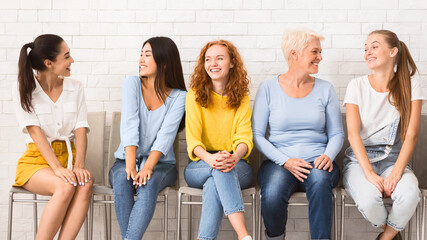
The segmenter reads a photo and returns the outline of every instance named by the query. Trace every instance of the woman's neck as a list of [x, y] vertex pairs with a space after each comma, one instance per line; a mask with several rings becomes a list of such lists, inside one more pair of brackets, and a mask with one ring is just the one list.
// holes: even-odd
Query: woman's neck
[[62, 86], [63, 80], [60, 76], [55, 74], [42, 72], [39, 72], [36, 77], [40, 85], [45, 92], [50, 92], [54, 89], [58, 87]]
[[225, 88], [228, 80], [226, 79], [222, 79], [220, 80], [212, 80], [213, 90], [216, 93], [220, 95], [224, 95]]
[[311, 76], [305, 73], [303, 73], [300, 71], [290, 68], [289, 71], [281, 75], [282, 77], [282, 81], [286, 81], [287, 84], [292, 86], [296, 88], [298, 88], [307, 83], [312, 82], [314, 81], [314, 77]]
[[389, 91], [388, 87], [389, 83], [393, 78], [395, 74], [393, 70], [393, 69], [386, 71], [378, 70], [374, 71], [372, 75], [369, 76], [369, 80], [371, 84], [371, 85], [376, 91], [381, 92], [387, 92]]

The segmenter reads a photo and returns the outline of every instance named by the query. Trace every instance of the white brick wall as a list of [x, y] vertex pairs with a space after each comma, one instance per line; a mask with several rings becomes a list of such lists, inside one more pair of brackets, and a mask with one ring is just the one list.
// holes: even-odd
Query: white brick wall
[[[151, 36], [164, 35], [171, 37], [179, 47], [187, 82], [201, 47], [209, 40], [223, 38], [233, 41], [238, 46], [247, 66], [252, 82], [251, 97], [252, 101], [259, 85], [263, 80], [284, 72], [287, 68], [280, 50], [281, 35], [286, 28], [301, 26], [309, 27], [325, 35], [323, 59], [318, 77], [331, 81], [336, 88], [339, 99], [343, 100], [347, 84], [353, 77], [370, 73], [363, 61], [363, 47], [366, 36], [372, 29], [383, 28], [395, 31], [408, 45], [421, 72], [423, 90], [427, 94], [427, 2], [423, 0], [274, 0], [119, 0], [75, 0], [71, 1], [55, 0], [24, 0], [16, 1], [0, 0], [0, 239], [6, 239], [8, 192], [14, 178], [16, 162], [26, 147], [18, 129], [11, 99], [11, 87], [16, 81], [18, 55], [21, 46], [43, 33], [54, 33], [63, 36], [71, 48], [71, 53], [76, 61], [72, 68], [73, 77], [84, 82], [88, 111], [107, 111], [107, 125], [111, 122], [111, 112], [120, 110], [121, 84], [126, 75], [136, 75], [139, 50], [143, 42]], [[369, 225], [354, 208], [346, 213], [347, 239], [373, 239], [378, 231]], [[288, 227], [288, 239], [309, 239], [307, 212], [305, 207], [292, 207]], [[32, 239], [31, 206], [16, 206], [14, 221], [14, 239]], [[159, 207], [144, 239], [159, 239], [162, 234], [162, 209]], [[176, 227], [176, 196], [170, 198], [169, 217], [169, 239], [174, 239]], [[228, 221], [224, 220], [219, 239], [236, 239]], [[95, 239], [104, 239], [102, 222], [96, 222], [94, 233]], [[192, 236], [196, 235], [200, 208], [193, 211], [194, 216]], [[102, 220], [101, 206], [95, 208], [95, 217]], [[115, 240], [120, 238], [116, 222], [113, 228]], [[186, 236], [187, 222], [183, 221], [183, 236]], [[246, 219], [250, 228], [250, 213]], [[423, 107], [423, 114], [427, 113], [427, 107]], [[185, 147], [180, 155], [185, 157]], [[184, 208], [184, 219], [187, 214]]]

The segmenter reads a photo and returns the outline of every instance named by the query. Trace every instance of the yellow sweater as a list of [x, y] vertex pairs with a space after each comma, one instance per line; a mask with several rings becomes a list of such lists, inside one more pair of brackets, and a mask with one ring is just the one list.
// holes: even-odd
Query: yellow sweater
[[198, 145], [209, 151], [220, 151], [225, 150], [229, 152], [235, 152], [238, 144], [245, 143], [249, 150], [243, 158], [247, 159], [253, 147], [251, 123], [251, 113], [249, 97], [245, 96], [242, 100], [240, 106], [236, 109], [231, 109], [227, 104], [227, 97], [218, 94], [212, 91], [212, 101], [208, 108], [201, 107], [195, 100], [195, 91], [192, 89], [187, 92], [185, 108], [186, 110], [186, 129], [187, 149], [190, 159], [194, 161], [201, 160], [192, 152]]

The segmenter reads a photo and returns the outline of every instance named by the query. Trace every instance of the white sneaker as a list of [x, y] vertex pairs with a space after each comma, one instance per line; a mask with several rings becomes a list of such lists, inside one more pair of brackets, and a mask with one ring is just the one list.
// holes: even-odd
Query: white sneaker
[[251, 236], [249, 235], [245, 237], [241, 240], [253, 240]]

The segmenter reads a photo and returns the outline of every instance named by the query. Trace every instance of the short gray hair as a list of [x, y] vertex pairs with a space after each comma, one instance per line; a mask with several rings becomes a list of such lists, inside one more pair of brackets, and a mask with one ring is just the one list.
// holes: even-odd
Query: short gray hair
[[295, 50], [296, 52], [300, 53], [307, 47], [310, 42], [316, 39], [320, 40], [320, 41], [324, 40], [324, 37], [320, 34], [316, 32], [313, 30], [305, 28], [297, 28], [295, 29], [289, 29], [285, 31], [281, 45], [282, 51], [284, 55], [285, 59], [289, 66], [291, 59], [290, 54], [291, 50]]

